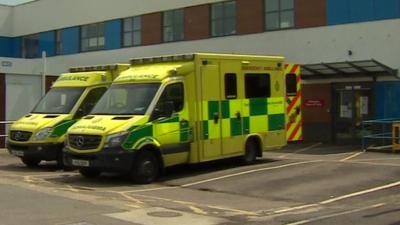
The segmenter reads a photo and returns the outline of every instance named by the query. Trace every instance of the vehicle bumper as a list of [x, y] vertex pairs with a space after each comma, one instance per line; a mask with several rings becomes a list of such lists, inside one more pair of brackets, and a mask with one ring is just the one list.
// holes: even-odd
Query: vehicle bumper
[[19, 144], [7, 143], [7, 148], [9, 153], [12, 155], [23, 158], [31, 158], [49, 161], [57, 160], [58, 155], [62, 153], [63, 144]]
[[68, 150], [68, 148], [64, 148], [63, 152], [64, 162], [66, 166], [78, 168], [90, 168], [98, 170], [103, 172], [128, 172], [131, 170], [135, 154], [134, 152], [128, 152], [120, 147], [116, 148], [104, 148], [101, 152], [91, 153], [74, 153]]

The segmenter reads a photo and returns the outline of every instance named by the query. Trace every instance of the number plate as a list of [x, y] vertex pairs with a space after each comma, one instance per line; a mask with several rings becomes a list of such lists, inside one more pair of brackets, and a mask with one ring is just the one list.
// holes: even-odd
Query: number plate
[[11, 150], [11, 154], [19, 157], [23, 157], [24, 156], [24, 152], [23, 151]]
[[72, 165], [74, 166], [89, 167], [90, 163], [89, 165], [89, 161], [85, 160], [80, 160], [72, 159]]

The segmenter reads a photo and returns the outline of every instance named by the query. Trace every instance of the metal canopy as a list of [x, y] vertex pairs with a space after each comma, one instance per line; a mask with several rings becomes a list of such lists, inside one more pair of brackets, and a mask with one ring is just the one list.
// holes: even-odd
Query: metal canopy
[[310, 64], [302, 65], [302, 79], [317, 79], [332, 78], [345, 77], [368, 76], [372, 76], [374, 79], [378, 76], [397, 76], [397, 70], [391, 68], [373, 59], [372, 60], [354, 61], [336, 62], [330, 63], [326, 63]]

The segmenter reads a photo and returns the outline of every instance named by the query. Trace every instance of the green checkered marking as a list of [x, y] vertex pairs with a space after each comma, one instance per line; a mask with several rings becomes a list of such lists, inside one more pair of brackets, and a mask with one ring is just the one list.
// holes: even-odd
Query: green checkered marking
[[273, 115], [269, 115], [268, 117], [269, 123], [269, 130], [272, 131], [281, 130], [285, 128], [285, 115], [283, 114], [277, 114]]
[[183, 142], [188, 142], [189, 140], [190, 132], [191, 132], [189, 127], [189, 123], [186, 121], [181, 121], [180, 124], [180, 141]]
[[231, 129], [230, 133], [231, 131], [231, 136], [238, 136], [242, 135], [242, 124], [241, 120], [239, 120], [236, 118], [231, 118], [230, 121]]
[[230, 118], [230, 105], [228, 100], [224, 100], [226, 101], [221, 101], [221, 105], [222, 117], [224, 119]]
[[208, 120], [213, 120], [214, 116], [215, 113], [219, 113], [219, 102], [217, 101], [209, 101], [208, 104]]
[[265, 115], [269, 114], [268, 113], [268, 110], [267, 99], [263, 98], [253, 98], [255, 99], [250, 99], [250, 116]]
[[203, 121], [203, 139], [206, 140], [208, 139], [208, 121]]
[[243, 126], [243, 134], [249, 134], [250, 132], [250, 122], [249, 117], [244, 117], [242, 118]]

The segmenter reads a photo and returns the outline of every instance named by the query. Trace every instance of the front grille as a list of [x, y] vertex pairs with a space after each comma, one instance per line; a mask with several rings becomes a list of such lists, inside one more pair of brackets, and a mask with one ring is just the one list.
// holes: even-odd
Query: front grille
[[90, 150], [98, 148], [99, 144], [100, 145], [102, 137], [97, 135], [80, 135], [72, 134], [68, 136], [69, 145], [74, 148], [80, 150]]
[[11, 131], [10, 134], [10, 139], [14, 141], [25, 142], [29, 140], [32, 135], [32, 132], [20, 131]]

